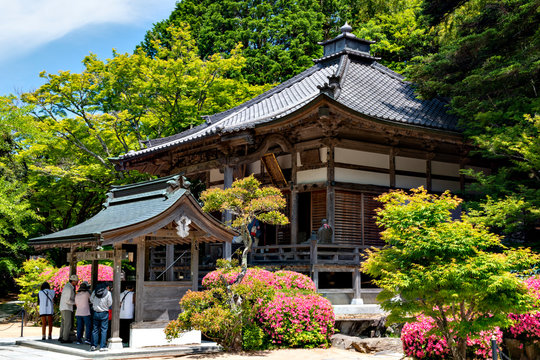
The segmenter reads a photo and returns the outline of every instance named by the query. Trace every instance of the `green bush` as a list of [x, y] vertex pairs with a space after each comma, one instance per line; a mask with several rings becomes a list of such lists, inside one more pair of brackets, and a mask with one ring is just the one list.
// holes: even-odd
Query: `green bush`
[[41, 258], [28, 260], [23, 263], [23, 273], [20, 277], [15, 279], [16, 283], [21, 287], [18, 297], [19, 300], [23, 301], [23, 307], [27, 315], [27, 320], [36, 321], [39, 319], [39, 311], [37, 303], [38, 293], [43, 282], [48, 281], [55, 274], [56, 270], [46, 259]]

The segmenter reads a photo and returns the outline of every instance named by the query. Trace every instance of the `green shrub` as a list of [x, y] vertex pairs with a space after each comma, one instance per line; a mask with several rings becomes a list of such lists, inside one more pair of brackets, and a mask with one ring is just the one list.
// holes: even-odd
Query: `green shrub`
[[56, 270], [46, 259], [40, 258], [25, 261], [23, 264], [23, 273], [20, 277], [15, 279], [16, 282], [21, 288], [18, 298], [19, 300], [23, 301], [23, 307], [27, 315], [27, 320], [36, 321], [39, 319], [39, 311], [37, 303], [38, 293], [43, 282], [48, 281], [55, 273]]

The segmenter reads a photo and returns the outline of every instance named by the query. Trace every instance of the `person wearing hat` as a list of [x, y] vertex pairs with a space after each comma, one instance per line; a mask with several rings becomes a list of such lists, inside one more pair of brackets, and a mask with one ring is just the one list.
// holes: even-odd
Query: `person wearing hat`
[[94, 351], [98, 349], [102, 351], [106, 351], [108, 323], [109, 321], [109, 309], [112, 305], [112, 297], [107, 283], [99, 283], [96, 287], [90, 298], [94, 312], [93, 317], [92, 344], [90, 351]]
[[72, 327], [73, 311], [73, 306], [75, 303], [75, 287], [78, 283], [79, 279], [77, 275], [71, 275], [68, 282], [63, 288], [60, 300], [61, 324], [59, 341], [62, 343], [71, 343], [70, 336], [70, 332]]
[[80, 286], [78, 292], [75, 297], [75, 301], [76, 309], [75, 315], [77, 326], [77, 344], [82, 344], [83, 342], [86, 344], [91, 344], [91, 317], [89, 300], [90, 298], [90, 288], [88, 282], [83, 281]]

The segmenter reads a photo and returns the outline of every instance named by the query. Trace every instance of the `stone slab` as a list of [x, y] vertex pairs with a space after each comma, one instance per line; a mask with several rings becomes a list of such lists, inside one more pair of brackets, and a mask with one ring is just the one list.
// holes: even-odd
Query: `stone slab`
[[339, 314], [384, 314], [384, 312], [379, 305], [375, 304], [363, 304], [359, 305], [333, 305], [334, 310], [334, 314], [338, 315]]

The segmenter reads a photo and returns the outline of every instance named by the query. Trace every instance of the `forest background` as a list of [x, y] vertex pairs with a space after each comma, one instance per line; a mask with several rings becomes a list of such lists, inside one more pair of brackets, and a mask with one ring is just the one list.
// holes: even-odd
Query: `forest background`
[[[143, 149], [145, 140], [175, 134], [203, 122], [202, 116], [225, 110], [249, 99], [311, 66], [312, 60], [322, 56], [322, 48], [317, 42], [336, 36], [346, 20], [357, 37], [378, 41], [370, 47], [382, 64], [416, 82], [419, 97], [428, 98], [436, 96], [449, 100], [451, 111], [459, 116], [462, 130], [475, 149], [471, 154], [478, 154], [498, 164], [493, 174], [473, 174], [478, 181], [467, 190], [465, 207], [474, 218], [502, 235], [509, 245], [527, 244], [537, 248], [540, 208], [540, 0], [271, 0], [182, 0], [168, 18], [154, 25], [131, 54], [114, 53], [110, 59], [102, 60], [91, 54], [82, 60], [85, 68], [81, 73], [61, 72], [57, 74], [41, 73], [46, 83], [32, 93], [0, 95], [0, 291], [10, 290], [21, 264], [33, 251], [27, 244], [27, 238], [57, 231], [84, 221], [99, 212], [109, 186], [149, 179], [148, 175], [135, 172], [118, 172], [107, 159], [129, 151]], [[64, 259], [60, 250], [52, 250], [49, 255], [59, 266]]]

